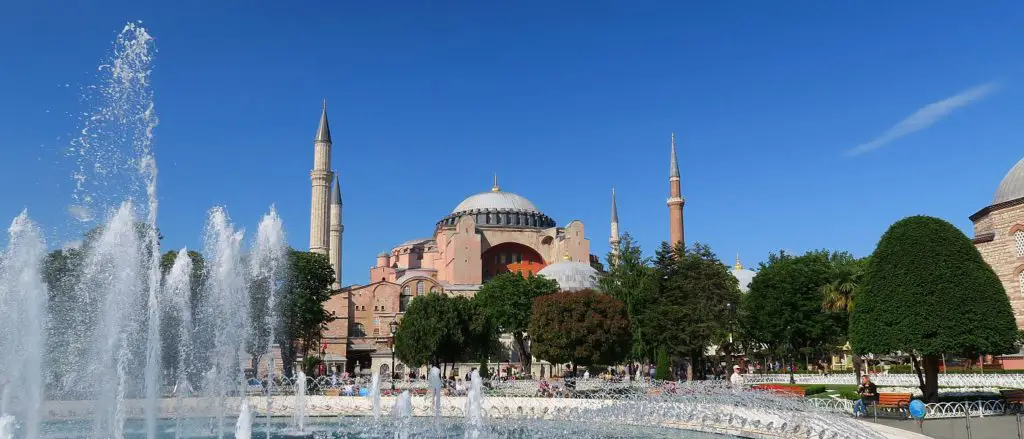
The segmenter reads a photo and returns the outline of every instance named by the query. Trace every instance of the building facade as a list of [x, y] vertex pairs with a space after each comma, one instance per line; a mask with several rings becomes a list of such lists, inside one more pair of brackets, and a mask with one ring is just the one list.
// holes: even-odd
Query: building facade
[[[369, 283], [344, 286], [342, 275], [343, 239], [342, 202], [339, 177], [331, 168], [332, 143], [325, 102], [314, 144], [314, 164], [311, 177], [310, 251], [327, 255], [336, 274], [335, 293], [324, 306], [338, 317], [325, 331], [320, 353], [329, 370], [366, 373], [376, 370], [384, 374], [390, 373], [392, 346], [391, 322], [400, 321], [411, 300], [426, 294], [441, 294], [471, 296], [491, 277], [506, 272], [541, 275], [556, 280], [565, 291], [575, 291], [597, 287], [598, 271], [593, 267], [600, 258], [590, 253], [590, 244], [583, 222], [573, 220], [562, 226], [521, 195], [503, 190], [495, 177], [490, 190], [474, 194], [457, 203], [450, 213], [436, 221], [429, 236], [406, 241], [377, 256], [375, 264], [369, 270]], [[674, 133], [670, 151], [669, 199], [670, 237], [674, 244], [683, 240], [682, 199]], [[613, 188], [609, 244], [613, 254], [617, 253], [619, 242], [618, 212]], [[407, 373], [405, 367], [396, 362], [395, 373]], [[551, 365], [536, 361], [535, 366], [551, 370]], [[514, 351], [506, 361], [517, 362]]]
[[1005, 176], [998, 187], [991, 204], [969, 217], [974, 225], [974, 243], [986, 262], [991, 266], [1001, 281], [1010, 300], [1018, 328], [1024, 328], [1024, 159], [1021, 159]]

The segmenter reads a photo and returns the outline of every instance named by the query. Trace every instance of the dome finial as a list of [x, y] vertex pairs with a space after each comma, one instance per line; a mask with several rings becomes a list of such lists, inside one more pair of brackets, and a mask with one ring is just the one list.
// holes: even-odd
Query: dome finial
[[494, 192], [499, 192], [500, 190], [498, 183], [497, 174], [495, 173], [493, 177], [493, 185], [491, 191]]
[[736, 255], [735, 264], [734, 268], [737, 270], [739, 270], [743, 269], [743, 267], [740, 261], [740, 256], [738, 252]]

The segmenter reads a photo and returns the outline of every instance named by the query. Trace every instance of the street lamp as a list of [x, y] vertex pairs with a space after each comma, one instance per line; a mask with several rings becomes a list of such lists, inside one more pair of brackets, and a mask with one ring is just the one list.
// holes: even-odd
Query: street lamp
[[[524, 334], [524, 343], [526, 350], [524, 358], [521, 358], [521, 364], [523, 367], [523, 372], [527, 377], [531, 376], [532, 372], [532, 347], [530, 344], [531, 339], [529, 334]], [[525, 370], [528, 366], [531, 370]]]
[[389, 323], [391, 338], [392, 361], [391, 362], [391, 389], [395, 391], [395, 336], [397, 332], [399, 323], [395, 320]]

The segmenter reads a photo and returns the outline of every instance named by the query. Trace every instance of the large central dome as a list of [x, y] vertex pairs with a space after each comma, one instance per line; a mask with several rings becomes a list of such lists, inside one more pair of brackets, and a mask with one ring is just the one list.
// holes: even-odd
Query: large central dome
[[1007, 174], [1001, 182], [994, 197], [993, 204], [998, 204], [1024, 197], [1024, 159], [1021, 159]]
[[475, 194], [467, 198], [457, 205], [452, 211], [452, 213], [466, 212], [476, 209], [514, 210], [528, 212], [539, 212], [539, 210], [526, 198], [514, 193], [499, 191], [492, 191]]
[[556, 226], [555, 221], [541, 212], [526, 198], [514, 193], [501, 191], [496, 180], [490, 192], [483, 192], [472, 195], [465, 199], [454, 208], [450, 214], [440, 220], [436, 226], [441, 227], [454, 226], [460, 218], [469, 216], [474, 218], [477, 226], [490, 227], [521, 228], [547, 228]]

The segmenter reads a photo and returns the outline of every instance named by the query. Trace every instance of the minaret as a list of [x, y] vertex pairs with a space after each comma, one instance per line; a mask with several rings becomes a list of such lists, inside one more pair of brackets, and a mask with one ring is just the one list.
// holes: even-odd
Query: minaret
[[342, 222], [342, 204], [339, 178], [335, 176], [333, 189], [331, 197], [330, 222], [330, 241], [329, 256], [332, 267], [335, 273], [335, 278], [334, 289], [340, 289], [342, 282], [342, 237], [344, 229]]
[[684, 227], [683, 208], [685, 201], [681, 194], [680, 179], [677, 157], [675, 133], [671, 134], [670, 183], [670, 196], [667, 201], [670, 215], [670, 244], [674, 247], [680, 243], [684, 243]]
[[614, 187], [612, 189], [612, 203], [611, 212], [610, 235], [609, 241], [610, 249], [613, 258], [610, 262], [614, 265], [619, 254], [620, 249], [619, 246], [620, 242], [619, 227], [619, 223], [617, 213], [616, 195]]
[[327, 255], [329, 250], [329, 187], [333, 176], [331, 170], [331, 138], [326, 109], [326, 100], [324, 100], [319, 126], [314, 141], [314, 165], [310, 175], [312, 187], [311, 213], [310, 224], [310, 251]]

